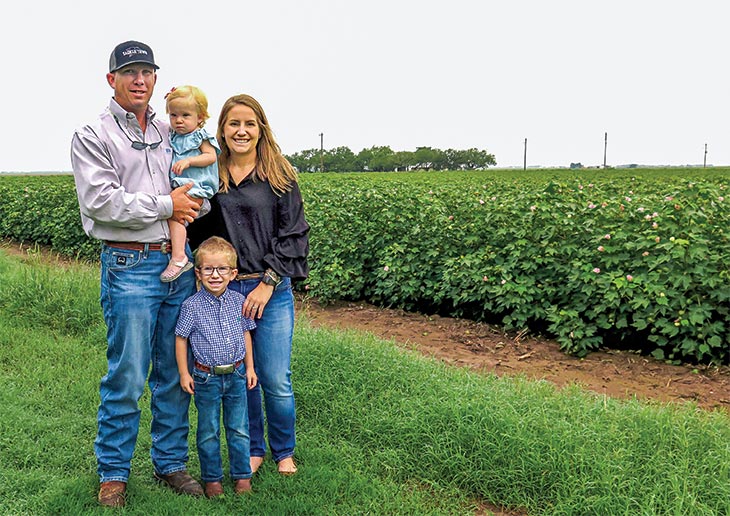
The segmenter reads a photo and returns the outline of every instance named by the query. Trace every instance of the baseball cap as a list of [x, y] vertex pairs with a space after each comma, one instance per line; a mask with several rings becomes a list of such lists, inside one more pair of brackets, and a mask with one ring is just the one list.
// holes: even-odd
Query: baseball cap
[[109, 65], [109, 72], [111, 73], [131, 63], [146, 63], [151, 65], [156, 69], [160, 68], [155, 63], [152, 49], [146, 44], [136, 41], [128, 41], [117, 45], [111, 54]]

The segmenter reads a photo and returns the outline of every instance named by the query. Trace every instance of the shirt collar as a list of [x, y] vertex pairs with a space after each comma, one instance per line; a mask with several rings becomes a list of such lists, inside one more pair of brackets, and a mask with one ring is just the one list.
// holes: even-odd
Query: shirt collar
[[213, 301], [222, 303], [225, 302], [229, 289], [227, 288], [220, 296], [216, 296], [208, 291], [203, 287], [200, 292], [202, 292], [203, 299], [204, 299], [210, 302], [214, 302]]
[[[127, 111], [120, 106], [116, 100], [113, 97], [110, 99], [109, 110], [120, 122], [125, 121], [128, 123], [131, 121], [136, 121], [136, 116], [132, 113]], [[156, 113], [152, 107], [148, 104], [146, 113], [146, 117], [149, 122], [153, 121], [155, 119]]]

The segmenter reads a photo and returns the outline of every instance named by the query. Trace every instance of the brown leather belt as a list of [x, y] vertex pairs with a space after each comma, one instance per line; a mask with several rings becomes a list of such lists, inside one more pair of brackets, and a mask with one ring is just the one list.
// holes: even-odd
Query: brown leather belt
[[167, 241], [150, 243], [138, 242], [126, 242], [104, 241], [104, 244], [110, 247], [140, 251], [159, 251], [165, 254], [171, 253], [171, 242]]
[[263, 272], [259, 273], [239, 274], [236, 276], [236, 280], [260, 279], [263, 278], [264, 274]]
[[194, 362], [196, 368], [197, 368], [204, 372], [211, 374], [219, 375], [224, 374], [230, 374], [234, 372], [245, 360], [240, 360], [232, 364], [213, 366], [207, 366], [202, 364], [197, 361]]

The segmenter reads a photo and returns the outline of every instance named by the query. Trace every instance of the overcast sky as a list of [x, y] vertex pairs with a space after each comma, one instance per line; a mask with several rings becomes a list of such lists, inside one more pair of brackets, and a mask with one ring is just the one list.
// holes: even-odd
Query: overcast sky
[[319, 147], [322, 132], [325, 149], [345, 145], [357, 153], [364, 147], [387, 145], [394, 150], [414, 150], [419, 146], [462, 149], [474, 147], [494, 153], [499, 167], [522, 166], [526, 138], [528, 166], [598, 165], [603, 163], [604, 133], [608, 133], [607, 164], [685, 165], [702, 163], [706, 143], [708, 164], [730, 165], [730, 93], [727, 25], [730, 12], [727, 1], [623, 0], [448, 0], [328, 0], [206, 1], [134, 2], [25, 0], [3, 10], [0, 42], [3, 52], [0, 92], [5, 102], [0, 171], [70, 170], [69, 146], [73, 130], [97, 117], [113, 94], [105, 79], [110, 52], [117, 43], [133, 38], [151, 45], [160, 68], [152, 105], [164, 116], [163, 95], [174, 85], [195, 84], [208, 94], [212, 117], [207, 126], [212, 132], [222, 103], [231, 95], [248, 92], [261, 102], [285, 154]]

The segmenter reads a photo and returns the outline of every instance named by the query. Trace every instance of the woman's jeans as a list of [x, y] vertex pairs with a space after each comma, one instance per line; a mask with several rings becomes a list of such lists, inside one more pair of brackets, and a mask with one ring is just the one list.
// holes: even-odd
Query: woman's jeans
[[220, 421], [221, 405], [223, 409], [223, 419], [228, 450], [230, 473], [230, 477], [234, 480], [252, 477], [250, 463], [247, 398], [247, 382], [245, 365], [241, 363], [237, 369], [228, 374], [214, 374], [202, 371], [196, 367], [192, 371], [195, 385], [194, 400], [198, 413], [197, 436], [196, 440], [201, 469], [201, 477], [204, 482], [217, 482], [223, 480], [223, 473], [220, 443]]
[[[290, 367], [294, 321], [294, 300], [290, 278], [284, 278], [266, 305], [261, 319], [254, 319], [258, 327], [252, 331], [254, 363], [259, 382], [255, 388], [248, 391], [249, 426], [251, 447], [250, 456], [263, 457], [267, 451], [264, 436], [264, 415], [262, 409], [262, 389], [269, 443], [273, 459], [277, 462], [294, 454], [295, 440], [295, 402], [292, 388]], [[247, 295], [260, 283], [260, 279], [232, 281], [228, 287]]]
[[[168, 264], [170, 255], [157, 251], [136, 251], [103, 245], [101, 256], [101, 303], [107, 328], [107, 373], [101, 380], [97, 435], [94, 446], [101, 481], [127, 481], [130, 474], [130, 463], [134, 450], [139, 427], [140, 413], [138, 402], [148, 381], [151, 394], [151, 456], [155, 472], [167, 474], [186, 469], [188, 457], [188, 411], [190, 396], [181, 389], [175, 355], [175, 338], [174, 331], [182, 302], [194, 292], [195, 280], [192, 270], [185, 273], [177, 280], [169, 283], [160, 282], [159, 276]], [[191, 260], [190, 248], [185, 250]]]

